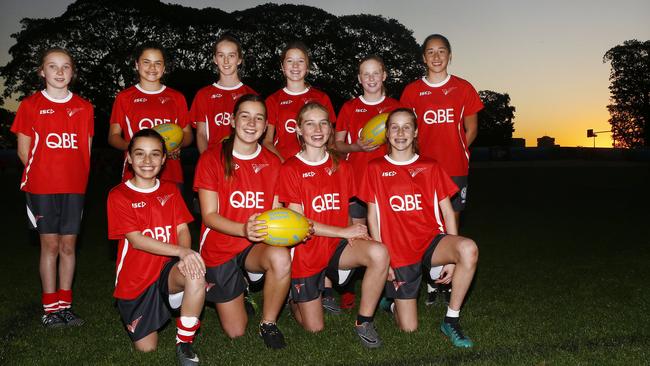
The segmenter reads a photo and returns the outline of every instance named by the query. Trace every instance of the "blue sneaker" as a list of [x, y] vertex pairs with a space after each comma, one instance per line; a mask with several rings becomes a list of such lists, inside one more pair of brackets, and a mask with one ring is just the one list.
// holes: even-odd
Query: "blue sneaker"
[[450, 323], [443, 321], [440, 327], [441, 331], [448, 337], [451, 342], [455, 347], [464, 348], [470, 348], [474, 345], [471, 339], [470, 339], [464, 335], [460, 326], [459, 322], [454, 323]]

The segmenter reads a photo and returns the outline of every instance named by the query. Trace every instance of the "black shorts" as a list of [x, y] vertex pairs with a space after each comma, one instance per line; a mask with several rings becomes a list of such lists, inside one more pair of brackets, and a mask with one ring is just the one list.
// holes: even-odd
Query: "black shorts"
[[350, 199], [349, 206], [349, 212], [350, 216], [354, 219], [367, 219], [367, 204], [355, 197]]
[[206, 301], [218, 303], [223, 303], [231, 301], [243, 293], [247, 287], [247, 282], [254, 283], [261, 280], [261, 274], [249, 274], [245, 269], [245, 265], [246, 257], [254, 246], [259, 244], [251, 244], [236, 256], [221, 265], [207, 268], [205, 277], [207, 285]]
[[468, 180], [468, 176], [452, 176], [451, 179], [457, 186], [459, 190], [455, 195], [451, 197], [451, 201], [454, 211], [459, 212], [464, 210], [466, 206], [467, 198]]
[[330, 259], [326, 268], [322, 271], [309, 277], [295, 278], [291, 278], [290, 295], [292, 300], [298, 303], [311, 301], [317, 299], [320, 295], [324, 288], [325, 275], [336, 285], [343, 286], [349, 282], [355, 269], [340, 269], [339, 264], [340, 258], [345, 248], [349, 243], [345, 239], [340, 241], [335, 251]]
[[424, 253], [420, 262], [405, 266], [394, 268], [395, 280], [386, 282], [385, 291], [386, 297], [396, 299], [415, 299], [418, 295], [422, 278], [423, 271], [428, 273], [431, 268], [431, 259], [434, 251], [440, 241], [446, 234], [439, 234], [433, 239]]
[[117, 299], [116, 304], [127, 333], [133, 342], [135, 342], [156, 331], [162, 327], [170, 318], [173, 310], [169, 302], [168, 278], [173, 266], [178, 262], [178, 258], [174, 258], [164, 266], [158, 279], [136, 298], [131, 300]]
[[35, 229], [41, 234], [77, 235], [79, 234], [84, 205], [84, 194], [40, 194], [26, 193], [26, 205], [30, 228]]

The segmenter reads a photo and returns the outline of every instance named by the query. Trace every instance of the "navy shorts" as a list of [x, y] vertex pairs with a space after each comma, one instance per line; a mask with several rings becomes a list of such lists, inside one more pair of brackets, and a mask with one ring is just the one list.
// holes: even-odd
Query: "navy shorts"
[[386, 282], [385, 291], [386, 297], [396, 299], [413, 299], [417, 298], [419, 292], [423, 271], [428, 273], [431, 268], [431, 259], [434, 251], [438, 244], [446, 234], [439, 234], [433, 239], [424, 253], [420, 262], [392, 269], [395, 274], [395, 280]]
[[247, 282], [254, 283], [260, 281], [263, 275], [259, 274], [249, 274], [245, 269], [245, 262], [247, 256], [254, 246], [260, 244], [251, 244], [236, 256], [221, 265], [207, 268], [205, 277], [207, 285], [206, 301], [217, 303], [223, 303], [228, 302], [243, 294], [247, 287]]
[[161, 271], [159, 278], [142, 293], [136, 298], [131, 300], [117, 299], [116, 304], [127, 333], [133, 342], [135, 342], [156, 331], [162, 327], [171, 317], [174, 308], [170, 305], [168, 283], [169, 274], [173, 267], [178, 262], [178, 258], [174, 258], [165, 265]]
[[364, 202], [355, 197], [350, 199], [349, 208], [349, 212], [350, 216], [354, 219], [366, 219], [367, 217], [367, 204]]
[[26, 205], [30, 228], [37, 230], [39, 234], [78, 235], [80, 228], [84, 205], [84, 194], [40, 194], [26, 193]]
[[464, 210], [466, 206], [467, 200], [468, 180], [468, 176], [452, 176], [451, 179], [457, 186], [459, 190], [455, 195], [451, 197], [451, 203], [454, 211], [459, 212]]

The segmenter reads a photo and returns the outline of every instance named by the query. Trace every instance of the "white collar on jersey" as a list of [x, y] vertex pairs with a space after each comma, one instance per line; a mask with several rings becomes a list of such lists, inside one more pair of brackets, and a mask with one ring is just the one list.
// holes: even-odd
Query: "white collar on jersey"
[[234, 86], [230, 87], [226, 87], [221, 85], [217, 82], [212, 84], [215, 87], [219, 89], [224, 90], [230, 91], [231, 90], [235, 90], [243, 86], [243, 83], [241, 82]]
[[73, 93], [69, 91], [66, 97], [61, 99], [56, 99], [49, 95], [45, 89], [41, 91], [41, 92], [44, 97], [50, 101], [56, 103], [65, 103], [71, 100]]
[[151, 94], [149, 95], [158, 94], [162, 92], [166, 89], [166, 86], [164, 84], [159, 90], [155, 91], [149, 91], [145, 90], [138, 84], [136, 84], [135, 87], [140, 91], [145, 94]]
[[295, 155], [296, 157], [304, 163], [310, 166], [318, 166], [324, 164], [329, 158], [329, 154], [326, 150], [324, 158], [316, 162], [314, 162], [307, 160], [303, 157], [301, 156], [300, 152]]
[[283, 90], [285, 93], [294, 96], [301, 95], [307, 93], [310, 89], [310, 87], [306, 87], [303, 91], [297, 92], [293, 92], [289, 90], [285, 87], [284, 86]]
[[388, 162], [394, 165], [402, 166], [404, 165], [408, 165], [414, 163], [417, 159], [418, 161], [419, 156], [420, 155], [416, 154], [410, 159], [406, 161], [397, 161], [390, 158], [388, 154], [383, 157], [388, 161]]
[[249, 155], [246, 155], [238, 153], [233, 148], [233, 152], [232, 152], [234, 157], [240, 160], [251, 160], [255, 158], [260, 154], [262, 149], [261, 145], [257, 144], [257, 148], [255, 152]]
[[154, 186], [150, 188], [146, 188], [146, 189], [136, 187], [129, 179], [125, 183], [127, 187], [137, 192], [142, 193], [151, 193], [156, 191], [160, 186], [160, 182], [157, 178]]
[[372, 106], [380, 104], [385, 100], [385, 96], [382, 96], [378, 101], [370, 102], [365, 100], [363, 96], [359, 96], [359, 98], [363, 104], [367, 105], [371, 105]]
[[442, 81], [438, 83], [430, 83], [426, 78], [426, 76], [425, 76], [421, 79], [425, 82], [424, 83], [431, 87], [437, 88], [438, 87], [444, 86], [450, 79], [451, 78], [451, 74], [448, 74], [446, 78]]

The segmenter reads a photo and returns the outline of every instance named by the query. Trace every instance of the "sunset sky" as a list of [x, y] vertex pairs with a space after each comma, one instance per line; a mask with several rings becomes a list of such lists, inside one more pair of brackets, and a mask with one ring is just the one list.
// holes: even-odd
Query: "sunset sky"
[[[628, 0], [610, 1], [594, 0], [562, 1], [558, 0], [536, 1], [514, 0], [479, 1], [459, 0], [451, 1], [331, 0], [327, 1], [286, 1], [282, 2], [316, 6], [336, 15], [367, 13], [396, 19], [413, 31], [417, 42], [421, 42], [429, 33], [442, 33], [452, 42], [453, 56], [449, 71], [471, 82], [477, 90], [491, 90], [509, 94], [516, 109], [514, 137], [524, 137], [528, 146], [536, 146], [536, 138], [546, 135], [556, 137], [556, 143], [562, 146], [592, 146], [592, 140], [586, 137], [586, 129], [609, 130], [607, 106], [609, 102], [609, 65], [602, 62], [603, 55], [608, 49], [630, 39], [650, 40], [650, 0]], [[19, 19], [24, 18], [54, 17], [61, 15], [72, 0], [2, 0], [0, 7], [0, 66], [9, 61], [8, 49], [15, 43], [10, 34], [20, 31]], [[187, 0], [183, 1], [165, 1], [198, 8], [209, 6], [220, 8], [226, 11], [243, 10], [269, 1], [228, 0], [222, 1]], [[601, 134], [596, 141], [596, 146], [611, 147], [610, 134]], [[15, 102], [7, 101], [6, 108], [16, 109]]]

